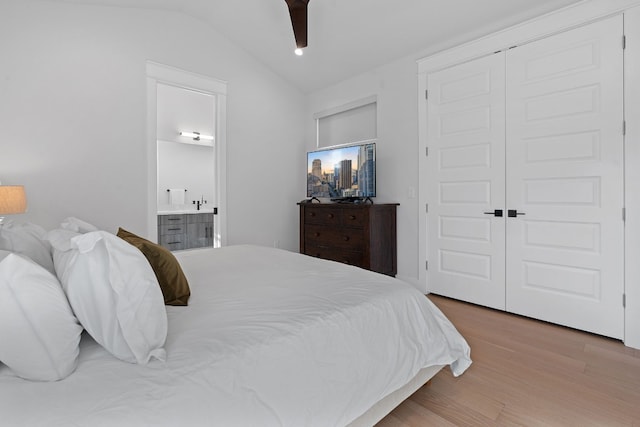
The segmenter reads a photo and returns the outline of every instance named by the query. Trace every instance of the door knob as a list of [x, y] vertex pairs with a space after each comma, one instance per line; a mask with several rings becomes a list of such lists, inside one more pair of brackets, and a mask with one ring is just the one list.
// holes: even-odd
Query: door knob
[[503, 216], [503, 212], [501, 209], [497, 209], [492, 212], [484, 212], [484, 214], [489, 215], [493, 215], [497, 217], [501, 217]]
[[525, 213], [521, 212], [517, 212], [517, 210], [508, 210], [508, 217], [516, 217], [520, 215], [525, 215]]

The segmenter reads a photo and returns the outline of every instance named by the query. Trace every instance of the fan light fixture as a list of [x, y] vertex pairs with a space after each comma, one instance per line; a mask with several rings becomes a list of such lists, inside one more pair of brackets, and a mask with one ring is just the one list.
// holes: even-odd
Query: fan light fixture
[[288, 6], [288, 7], [297, 47], [295, 51], [296, 55], [302, 55], [302, 49], [307, 47], [307, 12], [309, 0], [285, 0]]

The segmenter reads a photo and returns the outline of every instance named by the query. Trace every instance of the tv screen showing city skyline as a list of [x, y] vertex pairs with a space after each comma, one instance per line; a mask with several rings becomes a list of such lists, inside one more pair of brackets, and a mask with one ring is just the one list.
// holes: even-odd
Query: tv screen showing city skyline
[[362, 198], [375, 196], [375, 143], [367, 143], [358, 145], [330, 148], [307, 153], [307, 197], [340, 198]]

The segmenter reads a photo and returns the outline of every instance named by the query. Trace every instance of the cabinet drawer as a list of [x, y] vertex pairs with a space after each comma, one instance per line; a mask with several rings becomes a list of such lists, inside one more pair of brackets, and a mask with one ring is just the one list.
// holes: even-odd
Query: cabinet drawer
[[342, 226], [351, 227], [357, 227], [362, 228], [367, 220], [365, 211], [359, 210], [349, 209], [351, 210], [343, 210], [340, 214], [340, 218]]
[[191, 224], [198, 223], [213, 223], [213, 213], [201, 213], [199, 214], [189, 214], [185, 215], [187, 218], [187, 223]]
[[171, 250], [181, 250], [186, 248], [185, 240], [186, 240], [184, 235], [160, 235], [159, 238], [159, 244]]
[[343, 263], [359, 267], [363, 267], [363, 253], [359, 252], [351, 251], [339, 248], [331, 248], [313, 245], [314, 244], [307, 244], [304, 253], [311, 256]]
[[341, 213], [342, 213], [340, 209], [322, 208], [307, 207], [305, 210], [305, 223], [310, 224], [335, 225], [341, 224]]
[[363, 234], [361, 229], [344, 227], [340, 227], [330, 228], [325, 226], [315, 225], [305, 225], [305, 238], [307, 243], [316, 246], [327, 246], [344, 248], [348, 248], [353, 251], [363, 251]]
[[173, 215], [159, 215], [158, 218], [158, 225], [172, 225], [181, 224], [179, 225], [185, 224], [185, 215], [181, 214], [177, 214]]
[[326, 208], [321, 208], [307, 207], [305, 210], [305, 223], [309, 224], [330, 225], [336, 225], [352, 227], [363, 227], [366, 222], [366, 211], [358, 209]]
[[168, 225], [161, 225], [159, 228], [159, 235], [169, 235], [182, 234], [186, 233], [186, 228], [184, 224], [170, 224]]

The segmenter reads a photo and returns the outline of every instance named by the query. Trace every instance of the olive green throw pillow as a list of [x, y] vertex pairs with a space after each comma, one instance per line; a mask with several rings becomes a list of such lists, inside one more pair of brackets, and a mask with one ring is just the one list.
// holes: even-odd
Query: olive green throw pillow
[[121, 228], [119, 228], [116, 235], [139, 249], [147, 259], [156, 275], [164, 297], [165, 305], [182, 306], [187, 306], [190, 294], [190, 290], [189, 285], [180, 265], [174, 255], [167, 249], [161, 246], [136, 235]]

